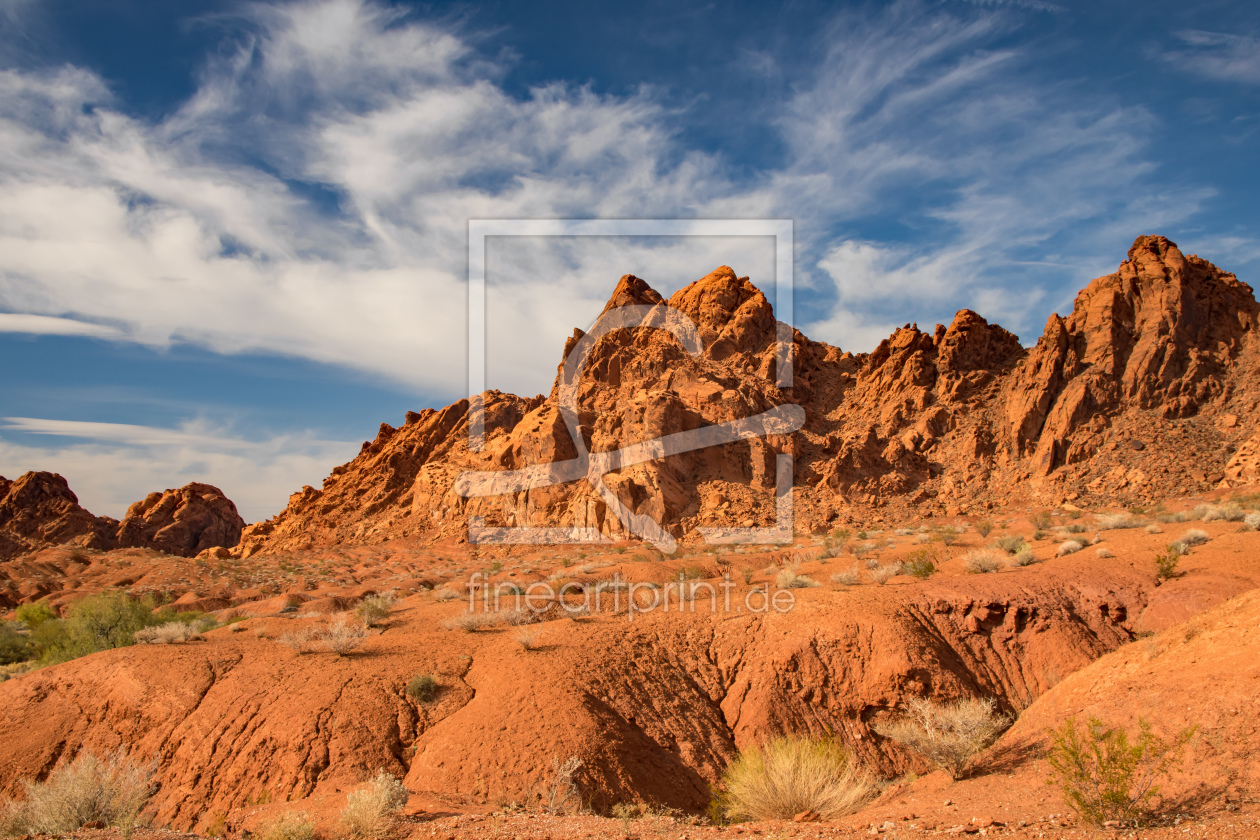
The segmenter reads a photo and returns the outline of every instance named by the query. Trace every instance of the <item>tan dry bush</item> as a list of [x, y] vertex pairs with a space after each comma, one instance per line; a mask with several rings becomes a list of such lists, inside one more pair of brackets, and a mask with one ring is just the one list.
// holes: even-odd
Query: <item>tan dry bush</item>
[[1084, 546], [1081, 542], [1074, 540], [1068, 540], [1059, 544], [1056, 550], [1056, 556], [1062, 557], [1080, 551]]
[[1003, 566], [1005, 561], [1005, 552], [989, 548], [971, 550], [964, 556], [964, 568], [968, 574], [982, 574], [995, 572]]
[[1252, 512], [1245, 515], [1243, 520], [1245, 529], [1249, 531], [1256, 531], [1260, 530], [1260, 512]]
[[277, 643], [281, 644], [290, 648], [298, 655], [305, 653], [311, 640], [311, 631], [306, 628], [290, 631], [283, 634], [276, 639]]
[[1009, 564], [1013, 567], [1025, 567], [1033, 564], [1037, 560], [1031, 547], [1025, 545], [1009, 558]]
[[903, 567], [901, 563], [894, 562], [884, 565], [882, 565], [870, 571], [870, 576], [875, 583], [881, 585], [885, 584], [887, 581], [903, 572]]
[[438, 601], [445, 602], [457, 599], [461, 597], [460, 594], [446, 586], [444, 586], [434, 591], [434, 596]]
[[855, 811], [875, 796], [877, 789], [871, 776], [857, 764], [852, 754], [835, 741], [781, 736], [771, 740], [764, 745], [743, 750], [724, 773], [720, 807], [728, 818], [760, 820], [771, 819], [790, 819], [801, 812], [812, 811], [827, 819], [836, 818]]
[[844, 586], [850, 586], [858, 584], [859, 580], [859, 573], [856, 565], [850, 570], [838, 572], [831, 576], [831, 580], [834, 584]]
[[548, 786], [547, 796], [543, 804], [546, 811], [551, 814], [577, 813], [582, 809], [581, 793], [576, 780], [577, 772], [583, 767], [583, 761], [575, 754], [562, 762], [556, 758], [551, 759], [552, 776]]
[[1096, 555], [1100, 558], [1111, 558], [1115, 556], [1107, 547], [1101, 547], [1096, 550]]
[[1146, 525], [1148, 521], [1129, 513], [1095, 515], [1097, 530], [1111, 530], [1136, 528]]
[[1208, 505], [1199, 518], [1204, 522], [1220, 521], [1233, 522], [1245, 521], [1246, 512], [1240, 507], [1232, 502], [1221, 505]]
[[181, 643], [201, 638], [200, 632], [190, 625], [179, 621], [173, 621], [159, 626], [144, 628], [134, 633], [134, 641], [138, 644], [162, 644]]
[[340, 613], [325, 627], [314, 630], [311, 636], [314, 643], [339, 656], [343, 656], [363, 643], [367, 636], [365, 628], [359, 624], [350, 622], [346, 613]]
[[392, 612], [394, 599], [392, 595], [388, 593], [366, 597], [356, 607], [356, 613], [366, 627], [374, 627], [388, 620]]
[[406, 806], [409, 794], [401, 782], [383, 770], [361, 789], [351, 793], [347, 798], [347, 803], [339, 817], [338, 824], [345, 836], [357, 840], [377, 840], [389, 836], [397, 827], [399, 812]]
[[121, 749], [102, 760], [86, 750], [69, 763], [64, 763], [52, 771], [44, 783], [23, 780], [25, 799], [0, 803], [0, 834], [10, 835], [71, 833], [89, 823], [96, 822], [118, 829], [127, 838], [140, 821], [140, 813], [152, 793], [153, 766], [139, 764]]
[[518, 633], [515, 638], [517, 642], [524, 651], [532, 651], [536, 646], [539, 633], [537, 630], [527, 629]]
[[806, 576], [798, 574], [795, 569], [790, 567], [780, 570], [776, 576], [776, 586], [780, 589], [786, 589], [809, 588], [821, 586], [818, 582]]
[[260, 824], [253, 834], [254, 840], [313, 840], [315, 833], [314, 822], [310, 816], [301, 812], [291, 812], [276, 816]]
[[1192, 529], [1185, 532], [1182, 536], [1179, 541], [1183, 546], [1191, 547], [1201, 545], [1207, 543], [1210, 538], [1208, 533], [1199, 529]]
[[1010, 718], [996, 711], [992, 699], [966, 699], [940, 704], [924, 698], [914, 698], [909, 701], [907, 716], [901, 720], [875, 726], [876, 732], [914, 750], [946, 771], [955, 779], [963, 778], [970, 760], [994, 741], [1012, 722]]

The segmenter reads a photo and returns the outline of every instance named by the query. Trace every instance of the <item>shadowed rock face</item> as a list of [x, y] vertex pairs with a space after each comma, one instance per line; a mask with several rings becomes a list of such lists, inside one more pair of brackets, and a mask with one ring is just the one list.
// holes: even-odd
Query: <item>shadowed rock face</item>
[[121, 547], [147, 547], [182, 556], [193, 556], [208, 548], [236, 546], [245, 525], [235, 506], [217, 487], [199, 483], [191, 483], [179, 489], [149, 494], [145, 499], [130, 506], [118, 529], [118, 542]]
[[[660, 328], [620, 329], [603, 336], [590, 351], [577, 389], [581, 432], [591, 452], [612, 451], [646, 440], [755, 415], [790, 402], [806, 408], [802, 431], [670, 456], [609, 473], [603, 480], [633, 513], [650, 516], [680, 539], [701, 526], [764, 526], [773, 521], [774, 464], [778, 454], [793, 454], [796, 528], [819, 528], [845, 521], [895, 520], [915, 512], [972, 512], [1015, 500], [1052, 504], [1077, 497], [1132, 504], [1254, 476], [1255, 470], [1238, 464], [1225, 473], [1230, 454], [1256, 431], [1251, 420], [1259, 393], [1256, 301], [1249, 286], [1160, 236], [1141, 236], [1116, 272], [1092, 281], [1079, 295], [1069, 316], [1052, 315], [1037, 345], [1026, 350], [1011, 333], [968, 309], [928, 333], [908, 323], [869, 354], [855, 355], [795, 333], [790, 350], [795, 378], [791, 390], [775, 388], [776, 324], [770, 304], [754, 285], [725, 265], [674, 294], [667, 303], [694, 321], [705, 349], [696, 357]], [[465, 499], [454, 492], [455, 479], [465, 470], [506, 470], [571, 460], [576, 452], [553, 393], [528, 400], [494, 391], [486, 394], [486, 443], [480, 453], [468, 450], [467, 402], [414, 414], [398, 430], [386, 424], [354, 460], [333, 470], [320, 489], [305, 487], [278, 517], [245, 529], [243, 552], [376, 540], [405, 535], [456, 536], [472, 514], [492, 525], [588, 527], [616, 536], [623, 528], [584, 480], [492, 498]], [[638, 277], [620, 279], [604, 311], [625, 305], [661, 306], [665, 300]], [[586, 334], [577, 329], [562, 347], [562, 361]], [[1217, 421], [1227, 415], [1243, 419], [1231, 426]]]
[[93, 548], [112, 548], [117, 521], [94, 516], [79, 505], [65, 478], [57, 474], [46, 472], [29, 472], [12, 481], [0, 476], [0, 559], [7, 559], [45, 545], [72, 543]]

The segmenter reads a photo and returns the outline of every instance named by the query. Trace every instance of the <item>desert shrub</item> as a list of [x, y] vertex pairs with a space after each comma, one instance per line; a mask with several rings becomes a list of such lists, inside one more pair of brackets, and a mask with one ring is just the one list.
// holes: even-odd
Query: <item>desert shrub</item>
[[276, 639], [277, 643], [281, 644], [290, 648], [298, 655], [305, 653], [308, 645], [311, 642], [312, 636], [310, 629], [301, 629], [287, 632], [281, 635]]
[[1101, 547], [1096, 550], [1096, 556], [1100, 558], [1111, 558], [1115, 556], [1107, 547]]
[[1144, 529], [1147, 534], [1157, 534], [1162, 533], [1162, 529], [1156, 524], [1151, 524]]
[[1185, 532], [1178, 541], [1185, 546], [1190, 547], [1201, 545], [1207, 543], [1211, 537], [1205, 531], [1198, 529], [1192, 529]]
[[0, 832], [7, 834], [61, 834], [73, 832], [92, 821], [119, 829], [125, 838], [138, 824], [142, 809], [152, 793], [152, 766], [139, 764], [120, 750], [102, 760], [90, 752], [81, 752], [72, 762], [64, 763], [52, 771], [42, 784], [27, 779], [22, 782], [25, 796], [23, 800], [4, 803], [4, 813], [0, 817]]
[[1012, 567], [1025, 567], [1033, 564], [1036, 560], [1034, 553], [1030, 547], [1025, 545], [1011, 557], [1008, 561]]
[[1246, 513], [1242, 508], [1231, 502], [1220, 506], [1208, 505], [1199, 518], [1204, 522], [1220, 521], [1235, 522], [1245, 520]]
[[462, 630], [466, 632], [473, 632], [490, 629], [502, 626], [505, 622], [502, 613], [476, 612], [466, 612], [444, 620], [438, 624], [441, 629], [452, 630]]
[[339, 656], [343, 656], [363, 643], [367, 635], [365, 630], [361, 625], [349, 622], [346, 613], [336, 615], [335, 619], [327, 625], [314, 631], [311, 635], [313, 641], [327, 650], [335, 653]]
[[135, 632], [133, 637], [136, 644], [167, 644], [187, 642], [201, 637], [200, 633], [197, 628], [190, 624], [179, 621], [173, 621], [160, 625], [141, 629]]
[[1045, 530], [1050, 528], [1052, 524], [1052, 517], [1049, 511], [1043, 510], [1037, 512], [1029, 517], [1029, 522], [1033, 525], [1035, 530]]
[[859, 581], [859, 573], [856, 565], [850, 570], [837, 572], [831, 576], [831, 580], [835, 585], [848, 586], [856, 585]]
[[31, 639], [38, 651], [40, 665], [49, 665], [67, 661], [99, 651], [132, 645], [136, 631], [162, 623], [162, 619], [153, 613], [154, 605], [151, 599], [136, 600], [115, 591], [87, 597], [71, 606], [65, 619], [50, 619], [42, 621], [32, 632]]
[[995, 572], [1003, 566], [1003, 554], [992, 549], [978, 549], [968, 552], [964, 557], [964, 570], [970, 574], [982, 574]]
[[854, 557], [861, 558], [870, 553], [876, 551], [876, 546], [872, 543], [861, 542], [863, 543], [851, 543], [850, 550]]
[[1077, 523], [1071, 523], [1061, 528], [1065, 533], [1076, 534], [1083, 533], [1087, 530], [1084, 525]]
[[419, 703], [429, 703], [435, 699], [440, 691], [440, 686], [435, 677], [431, 675], [416, 674], [411, 678], [406, 687], [406, 695]]
[[932, 540], [943, 543], [948, 546], [956, 542], [960, 535], [957, 529], [950, 526], [942, 526], [932, 529], [931, 534]]
[[873, 581], [877, 584], [882, 585], [892, 578], [902, 573], [903, 567], [901, 563], [895, 562], [879, 566], [875, 569], [871, 570], [870, 575]]
[[27, 636], [21, 633], [9, 622], [0, 622], [0, 665], [6, 665], [33, 659], [35, 655], [35, 648]]
[[1160, 791], [1156, 782], [1179, 762], [1183, 749], [1193, 735], [1196, 727], [1185, 729], [1169, 743], [1154, 735], [1148, 722], [1139, 717], [1139, 734], [1132, 740], [1124, 729], [1107, 727], [1098, 718], [1091, 718], [1082, 731], [1074, 718], [1068, 718], [1060, 729], [1053, 731], [1051, 744], [1046, 757], [1052, 772], [1052, 779], [1062, 791], [1066, 802], [1087, 822], [1099, 825], [1111, 821], [1139, 823], [1148, 815], [1152, 798]]
[[910, 553], [908, 560], [904, 565], [904, 571], [918, 579], [926, 579], [937, 571], [935, 564], [930, 558], [927, 550], [921, 549]]
[[392, 612], [393, 598], [391, 594], [381, 594], [364, 598], [357, 606], [355, 612], [359, 618], [366, 627], [374, 627], [387, 621]]
[[993, 546], [1009, 554], [1015, 554], [1027, 544], [1021, 535], [1007, 535], [998, 538], [994, 541]]
[[56, 619], [57, 615], [45, 601], [38, 601], [33, 603], [24, 604], [17, 607], [16, 614], [16, 619], [26, 625], [29, 630], [33, 630], [46, 621]]
[[1075, 553], [1081, 550], [1084, 546], [1081, 542], [1074, 540], [1067, 540], [1059, 544], [1056, 550], [1056, 556], [1060, 557]]
[[744, 567], [740, 569], [741, 578], [745, 585], [750, 585], [755, 574], [755, 571], [749, 567]]
[[398, 814], [408, 801], [408, 793], [405, 787], [393, 776], [383, 770], [361, 789], [353, 792], [348, 796], [346, 805], [339, 816], [339, 825], [345, 836], [359, 840], [378, 840], [391, 834], [397, 825]]
[[444, 586], [434, 591], [434, 598], [439, 601], [445, 602], [457, 599], [461, 597], [460, 594], [446, 586]]
[[793, 568], [784, 568], [776, 575], [776, 584], [778, 588], [783, 589], [811, 588], [821, 586], [818, 582], [806, 576], [800, 575]]
[[992, 699], [965, 699], [939, 704], [925, 698], [912, 698], [909, 703], [907, 716], [900, 720], [876, 726], [876, 731], [918, 753], [949, 773], [953, 779], [963, 778], [973, 757], [994, 742], [1012, 723], [1010, 718], [996, 710]]
[[789, 819], [802, 812], [811, 811], [826, 819], [836, 818], [855, 811], [875, 796], [877, 789], [870, 775], [858, 765], [852, 754], [835, 741], [793, 737], [775, 737], [761, 747], [755, 746], [742, 751], [727, 769], [723, 777], [723, 792], [720, 797], [720, 810], [727, 818], [760, 820], [771, 819]]
[[315, 836], [315, 828], [314, 823], [310, 816], [301, 812], [289, 812], [274, 817], [261, 823], [253, 833], [254, 840], [312, 840]]
[[994, 528], [994, 524], [991, 520], [978, 520], [973, 526], [982, 538], [986, 538]]
[[1184, 553], [1184, 547], [1179, 543], [1171, 543], [1162, 552], [1158, 552], [1155, 558], [1157, 580], [1169, 580], [1176, 576], [1179, 562]]
[[523, 650], [528, 651], [533, 650], [536, 646], [539, 633], [534, 629], [524, 629], [514, 637]]
[[1106, 530], [1129, 529], [1143, 526], [1147, 523], [1131, 513], [1118, 513], [1114, 514], [1104, 514], [1096, 515], [1096, 527], [1100, 530]]
[[576, 812], [582, 808], [581, 794], [576, 781], [576, 775], [583, 765], [581, 759], [574, 755], [562, 761], [556, 758], [551, 759], [552, 775], [544, 802], [544, 809], [551, 814], [559, 814]]
[[1256, 512], [1247, 513], [1244, 518], [1244, 526], [1247, 530], [1252, 531], [1260, 530], [1260, 513]]

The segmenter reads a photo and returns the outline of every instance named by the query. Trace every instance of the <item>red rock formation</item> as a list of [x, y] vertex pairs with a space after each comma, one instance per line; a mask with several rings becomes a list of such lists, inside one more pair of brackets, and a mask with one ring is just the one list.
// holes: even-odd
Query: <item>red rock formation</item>
[[176, 490], [150, 493], [146, 498], [131, 505], [118, 529], [117, 538], [119, 546], [153, 548], [167, 553], [190, 557], [210, 548], [236, 546], [246, 523], [239, 515], [234, 504], [216, 487], [194, 482]]
[[112, 548], [115, 543], [113, 530], [118, 525], [115, 520], [95, 517], [78, 504], [78, 500], [62, 476], [47, 472], [28, 472], [12, 482], [0, 476], [0, 559], [7, 559], [43, 546], [73, 542], [78, 545], [94, 548]]
[[[1052, 315], [1037, 346], [1025, 351], [1015, 336], [967, 309], [928, 333], [908, 324], [869, 354], [853, 355], [793, 333], [794, 388], [782, 392], [772, 382], [777, 346], [776, 322], [766, 296], [726, 265], [674, 294], [667, 303], [694, 321], [705, 349], [696, 357], [661, 329], [620, 329], [603, 336], [591, 348], [576, 391], [581, 434], [591, 452], [607, 452], [679, 432], [748, 417], [791, 402], [805, 408], [804, 429], [641, 463], [608, 474], [603, 480], [634, 514], [652, 517], [678, 538], [704, 525], [767, 525], [773, 518], [774, 459], [782, 453], [794, 455], [797, 527], [980, 509], [1014, 499], [1055, 503], [1078, 496], [1138, 504], [1200, 489], [1222, 479], [1229, 455], [1257, 429], [1250, 425], [1260, 393], [1259, 311], [1250, 287], [1197, 256], [1185, 257], [1166, 237], [1139, 237], [1117, 272], [1094, 280], [1080, 293], [1069, 316]], [[559, 374], [550, 396], [526, 400], [496, 392], [487, 395], [487, 434], [482, 452], [468, 452], [466, 402], [410, 417], [400, 430], [385, 425], [354, 461], [335, 469], [321, 490], [306, 487], [277, 518], [246, 530], [244, 552], [419, 534], [450, 536], [465, 533], [470, 516], [482, 516], [489, 525], [587, 527], [618, 536], [624, 528], [583, 480], [491, 498], [464, 499], [454, 487], [465, 470], [507, 470], [571, 460], [577, 454], [559, 409]], [[658, 307], [667, 302], [642, 280], [629, 275], [620, 279], [604, 311], [627, 305]], [[565, 360], [586, 334], [578, 329], [563, 347]], [[1231, 481], [1249, 480], [1256, 470], [1234, 465]], [[1227, 411], [1236, 419], [1231, 426], [1214, 420]]]

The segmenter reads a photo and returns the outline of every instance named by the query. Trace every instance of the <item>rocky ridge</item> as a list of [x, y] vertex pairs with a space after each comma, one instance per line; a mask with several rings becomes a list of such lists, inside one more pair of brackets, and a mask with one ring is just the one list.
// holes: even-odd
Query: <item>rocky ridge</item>
[[[776, 457], [793, 455], [796, 529], [821, 530], [846, 522], [875, 522], [972, 512], [1014, 503], [1148, 504], [1175, 495], [1254, 481], [1259, 437], [1252, 421], [1260, 396], [1259, 310], [1251, 287], [1205, 260], [1184, 254], [1164, 236], [1140, 236], [1117, 271], [1088, 283], [1068, 316], [1052, 315], [1036, 345], [1026, 350], [1011, 333], [968, 309], [928, 333], [909, 323], [868, 354], [853, 354], [793, 332], [794, 387], [780, 390], [772, 382], [778, 329], [769, 301], [751, 282], [724, 265], [666, 300], [638, 277], [622, 277], [604, 312], [626, 305], [675, 308], [694, 321], [705, 349], [692, 356], [675, 337], [660, 329], [620, 329], [601, 336], [591, 349], [577, 388], [579, 431], [591, 452], [611, 452], [668, 435], [750, 418], [793, 402], [805, 409], [804, 429], [672, 455], [610, 471], [602, 480], [632, 513], [653, 518], [679, 539], [692, 538], [697, 527], [765, 526], [773, 523]], [[274, 519], [245, 528], [240, 554], [408, 537], [450, 538], [465, 534], [470, 517], [482, 517], [487, 525], [593, 528], [612, 538], [625, 536], [625, 527], [586, 481], [536, 487], [495, 497], [464, 498], [456, 490], [457, 477], [467, 470], [511, 470], [572, 460], [577, 450], [560, 412], [558, 386], [532, 399], [496, 392], [485, 393], [485, 440], [480, 452], [468, 447], [468, 401], [409, 415], [398, 429], [385, 423], [354, 460], [335, 468], [320, 488], [304, 487]], [[585, 335], [578, 329], [564, 347], [565, 358]]]

